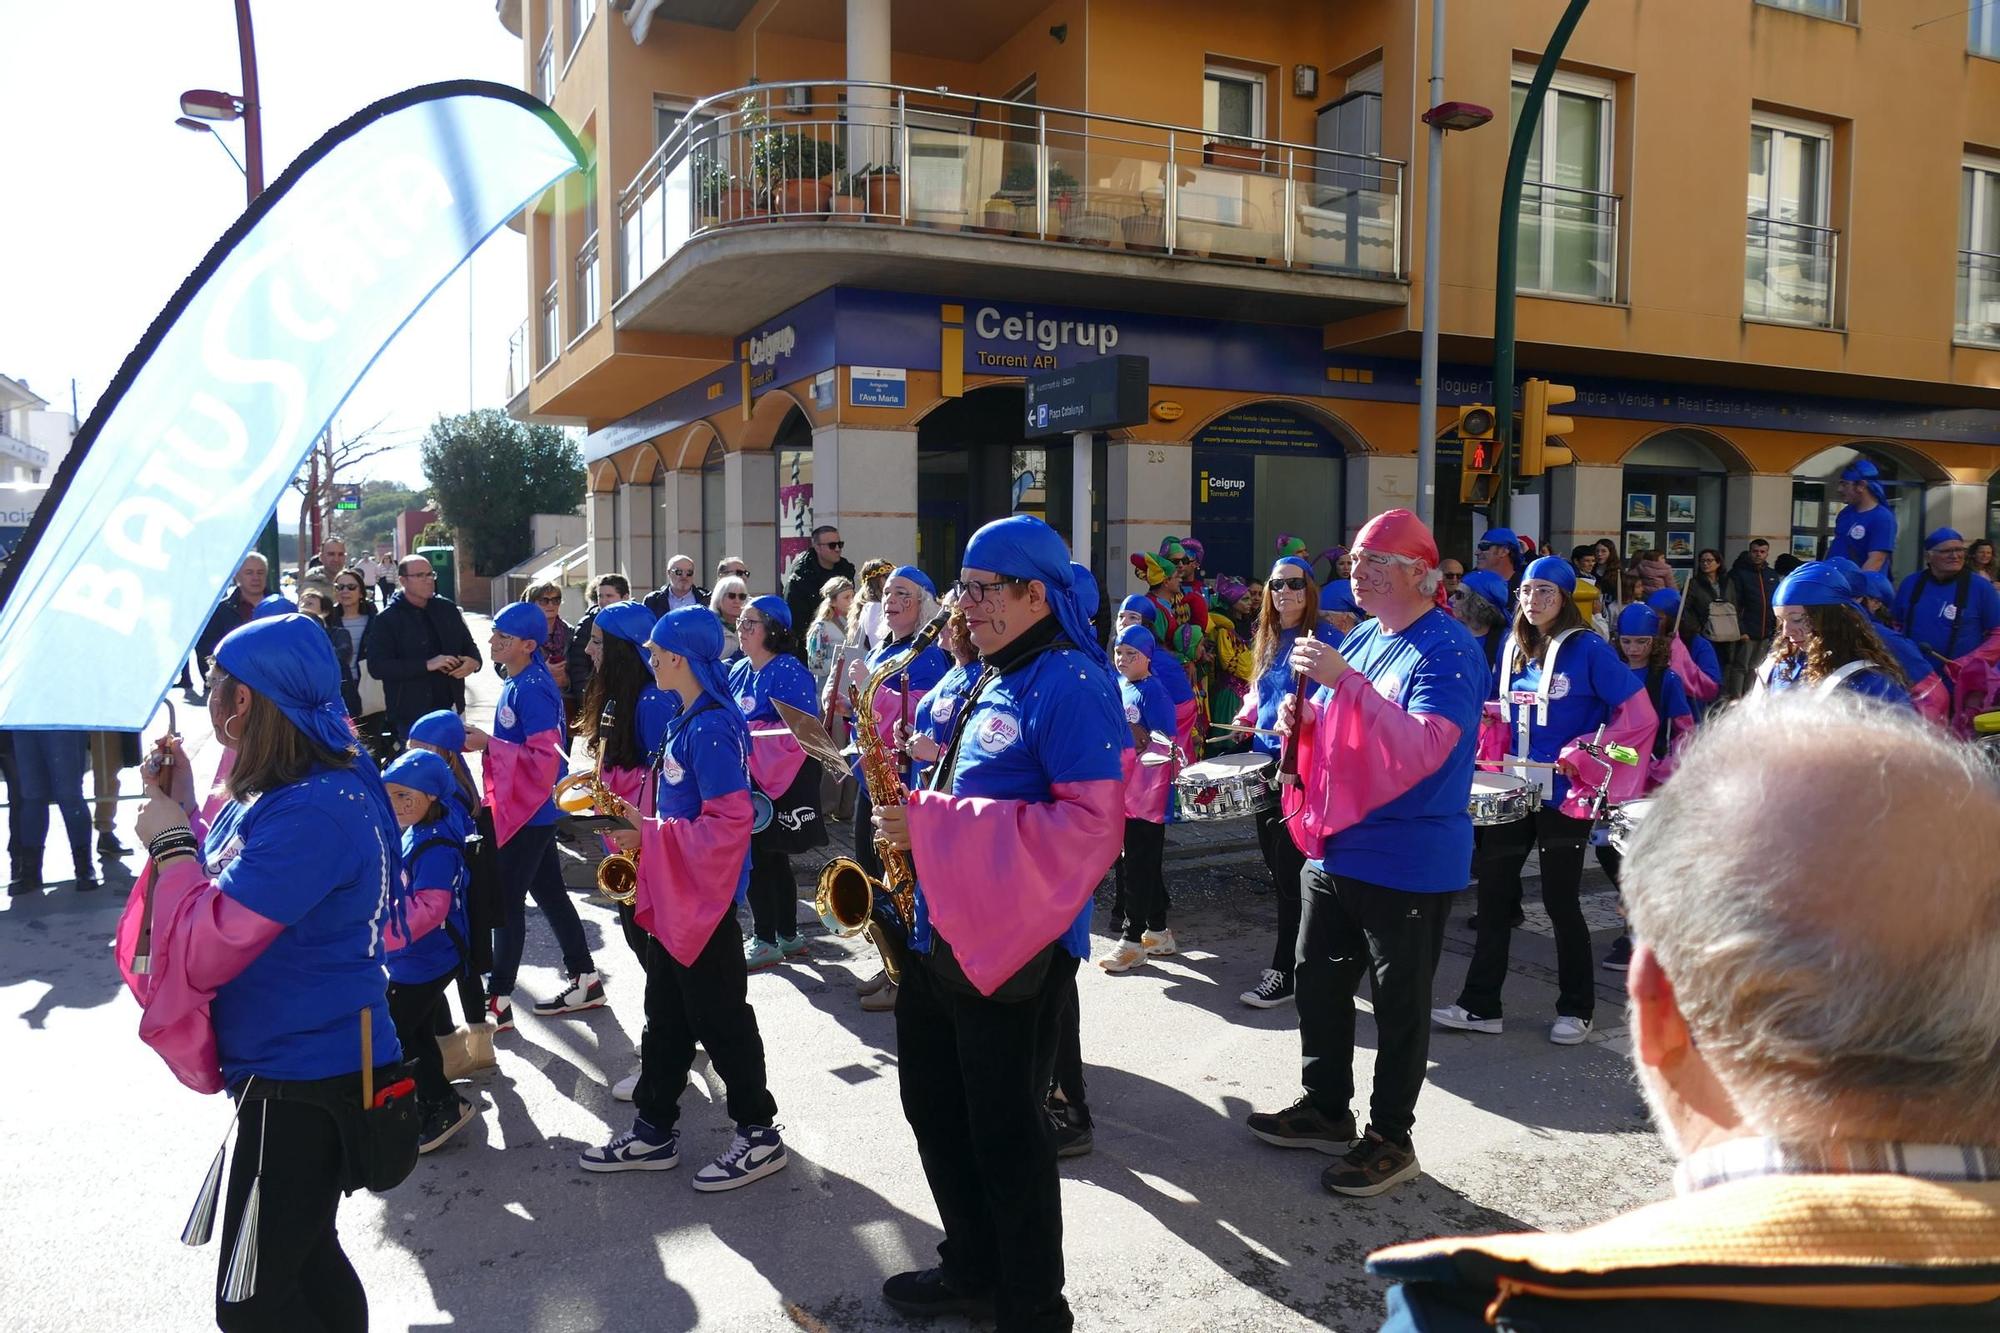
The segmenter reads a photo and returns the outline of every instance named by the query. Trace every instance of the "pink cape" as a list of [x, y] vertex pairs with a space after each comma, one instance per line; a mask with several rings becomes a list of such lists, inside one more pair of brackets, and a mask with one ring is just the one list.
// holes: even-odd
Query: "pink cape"
[[1138, 750], [1124, 750], [1123, 763], [1125, 774], [1124, 813], [1126, 818], [1164, 823], [1179, 765], [1172, 763], [1149, 766], [1137, 763]]
[[1715, 699], [1720, 693], [1720, 683], [1712, 679], [1696, 666], [1685, 643], [1676, 637], [1670, 646], [1670, 667], [1680, 676], [1689, 696], [1697, 702], [1707, 703]]
[[1640, 752], [1639, 764], [1609, 764], [1579, 750], [1579, 745], [1594, 740], [1595, 734], [1575, 738], [1559, 752], [1557, 762], [1576, 773], [1559, 808], [1560, 813], [1575, 818], [1590, 818], [1596, 789], [1608, 766], [1611, 775], [1606, 798], [1607, 807], [1637, 798], [1645, 791], [1649, 768], [1649, 755], [1659, 717], [1643, 687], [1619, 705], [1603, 728], [1603, 745], [1626, 745]]
[[757, 790], [774, 799], [782, 795], [791, 787], [806, 759], [805, 751], [786, 728], [751, 730], [750, 771]]
[[484, 751], [483, 770], [485, 802], [493, 811], [497, 844], [504, 847], [550, 798], [561, 768], [561, 740], [558, 731], [550, 730], [532, 734], [524, 744], [490, 738]]
[[660, 940], [671, 956], [685, 967], [692, 966], [734, 900], [744, 862], [748, 856], [753, 813], [748, 791], [738, 791], [704, 802], [698, 817], [658, 819], [648, 812], [637, 821], [643, 839], [633, 917], [639, 926]]
[[1115, 778], [1052, 785], [1050, 801], [962, 797], [934, 791], [913, 792], [906, 807], [912, 852], [934, 930], [951, 944], [961, 968], [981, 994], [989, 996], [1070, 926], [1121, 851], [1124, 784]]
[[[904, 717], [905, 693], [884, 685], [876, 691], [873, 702], [876, 718], [878, 735], [883, 745], [892, 751], [895, 747], [894, 724]], [[924, 691], [913, 691], [908, 694], [907, 703], [913, 727], [916, 719], [916, 707]], [[762, 788], [768, 796], [779, 794], [769, 788]], [[900, 673], [889, 678], [899, 679]], [[753, 740], [753, 765], [755, 759]]]
[[1200, 700], [1196, 697], [1175, 705], [1175, 735], [1176, 747], [1179, 754], [1189, 756], [1195, 753], [1193, 742], [1195, 726], [1199, 715]]
[[1299, 709], [1299, 782], [1281, 787], [1281, 802], [1289, 819], [1286, 825], [1295, 844], [1310, 860], [1323, 856], [1325, 840], [1357, 824], [1370, 813], [1401, 796], [1442, 766], [1462, 733], [1455, 724], [1436, 714], [1414, 713], [1383, 697], [1360, 672], [1350, 670], [1338, 680], [1325, 701], [1304, 698]]

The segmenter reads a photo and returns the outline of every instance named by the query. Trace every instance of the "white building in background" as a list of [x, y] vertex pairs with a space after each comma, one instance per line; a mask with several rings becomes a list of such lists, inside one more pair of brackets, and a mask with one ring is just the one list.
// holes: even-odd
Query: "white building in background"
[[49, 403], [31, 390], [27, 382], [0, 375], [0, 483], [47, 483], [63, 461], [78, 430], [78, 422], [72, 413], [51, 409]]

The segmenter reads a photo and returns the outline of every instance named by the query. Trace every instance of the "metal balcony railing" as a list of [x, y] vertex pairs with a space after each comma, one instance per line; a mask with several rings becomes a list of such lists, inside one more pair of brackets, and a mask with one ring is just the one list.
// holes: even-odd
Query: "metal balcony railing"
[[545, 103], [552, 100], [555, 81], [554, 48], [553, 31], [545, 36], [537, 58], [535, 69], [535, 90], [537, 97]]
[[583, 335], [599, 322], [601, 307], [599, 260], [599, 234], [593, 231], [584, 241], [574, 262], [575, 297], [572, 307], [573, 326], [569, 332], [572, 340]]
[[1401, 276], [1402, 161], [1267, 139], [1224, 139], [1193, 128], [897, 85], [845, 82], [769, 84], [717, 94], [694, 105], [620, 196], [618, 295], [629, 293], [694, 236], [743, 225], [857, 225], [925, 227], [1020, 238], [1051, 244], [1384, 277]]
[[1744, 311], [1745, 317], [1823, 327], [1833, 324], [1838, 232], [1828, 227], [1757, 216], [1747, 218]]
[[1960, 250], [1958, 264], [1956, 341], [1990, 347], [2000, 347], [2000, 254], [1971, 250]]
[[557, 285], [552, 279], [539, 299], [538, 342], [536, 349], [536, 370], [541, 370], [553, 363], [561, 349]]
[[1617, 194], [1524, 180], [1520, 205], [1517, 256], [1517, 286], [1521, 291], [1607, 301], [1618, 299], [1618, 232], [1622, 199]]

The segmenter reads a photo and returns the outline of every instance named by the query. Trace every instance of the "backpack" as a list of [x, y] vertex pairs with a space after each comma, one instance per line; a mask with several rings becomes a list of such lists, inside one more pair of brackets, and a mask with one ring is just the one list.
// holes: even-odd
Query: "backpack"
[[1718, 599], [1710, 603], [1707, 611], [1708, 627], [1707, 636], [1712, 643], [1731, 643], [1739, 641], [1743, 638], [1736, 606], [1731, 603]]

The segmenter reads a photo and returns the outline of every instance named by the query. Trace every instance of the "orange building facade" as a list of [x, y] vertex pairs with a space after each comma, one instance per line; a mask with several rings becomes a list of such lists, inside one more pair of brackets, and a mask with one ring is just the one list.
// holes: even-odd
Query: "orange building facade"
[[[1041, 513], [1122, 593], [1125, 557], [1171, 533], [1201, 537], [1211, 572], [1261, 574], [1281, 533], [1342, 545], [1371, 513], [1416, 499], [1418, 438], [1436, 431], [1440, 539], [1464, 556], [1482, 519], [1458, 505], [1457, 405], [1490, 400], [1494, 257], [1511, 111], [1562, 8], [1560, 0], [1449, 4], [1446, 97], [1493, 108], [1492, 125], [1448, 136], [1443, 151], [1439, 419], [1419, 419], [1429, 5], [1422, 0], [1245, 0], [1223, 12], [1184, 0], [992, 0], [975, 7], [896, 0], [501, 0], [500, 20], [523, 37], [525, 79], [595, 150], [598, 166], [527, 215], [532, 317], [517, 337], [509, 409], [522, 418], [587, 425], [593, 568], [655, 587], [671, 554], [742, 555], [764, 586], [817, 522], [838, 524], [853, 559], [880, 554], [948, 577], [972, 528], [1012, 511]], [[1940, 0], [1894, 5], [1853, 0], [1596, 0], [1575, 33], [1539, 123], [1519, 216], [1517, 372], [1577, 385], [1575, 464], [1525, 486], [1514, 526], [1558, 548], [1599, 538], [1661, 549], [1677, 563], [1760, 536], [1803, 554], [1824, 539], [1838, 503], [1830, 477], [1863, 453], [1891, 479], [1907, 569], [1923, 530], [1991, 530], [2000, 458], [2000, 25]], [[1144, 413], [1103, 429], [1048, 434], [1034, 426], [1025, 381], [1112, 355], [1146, 358]]]

